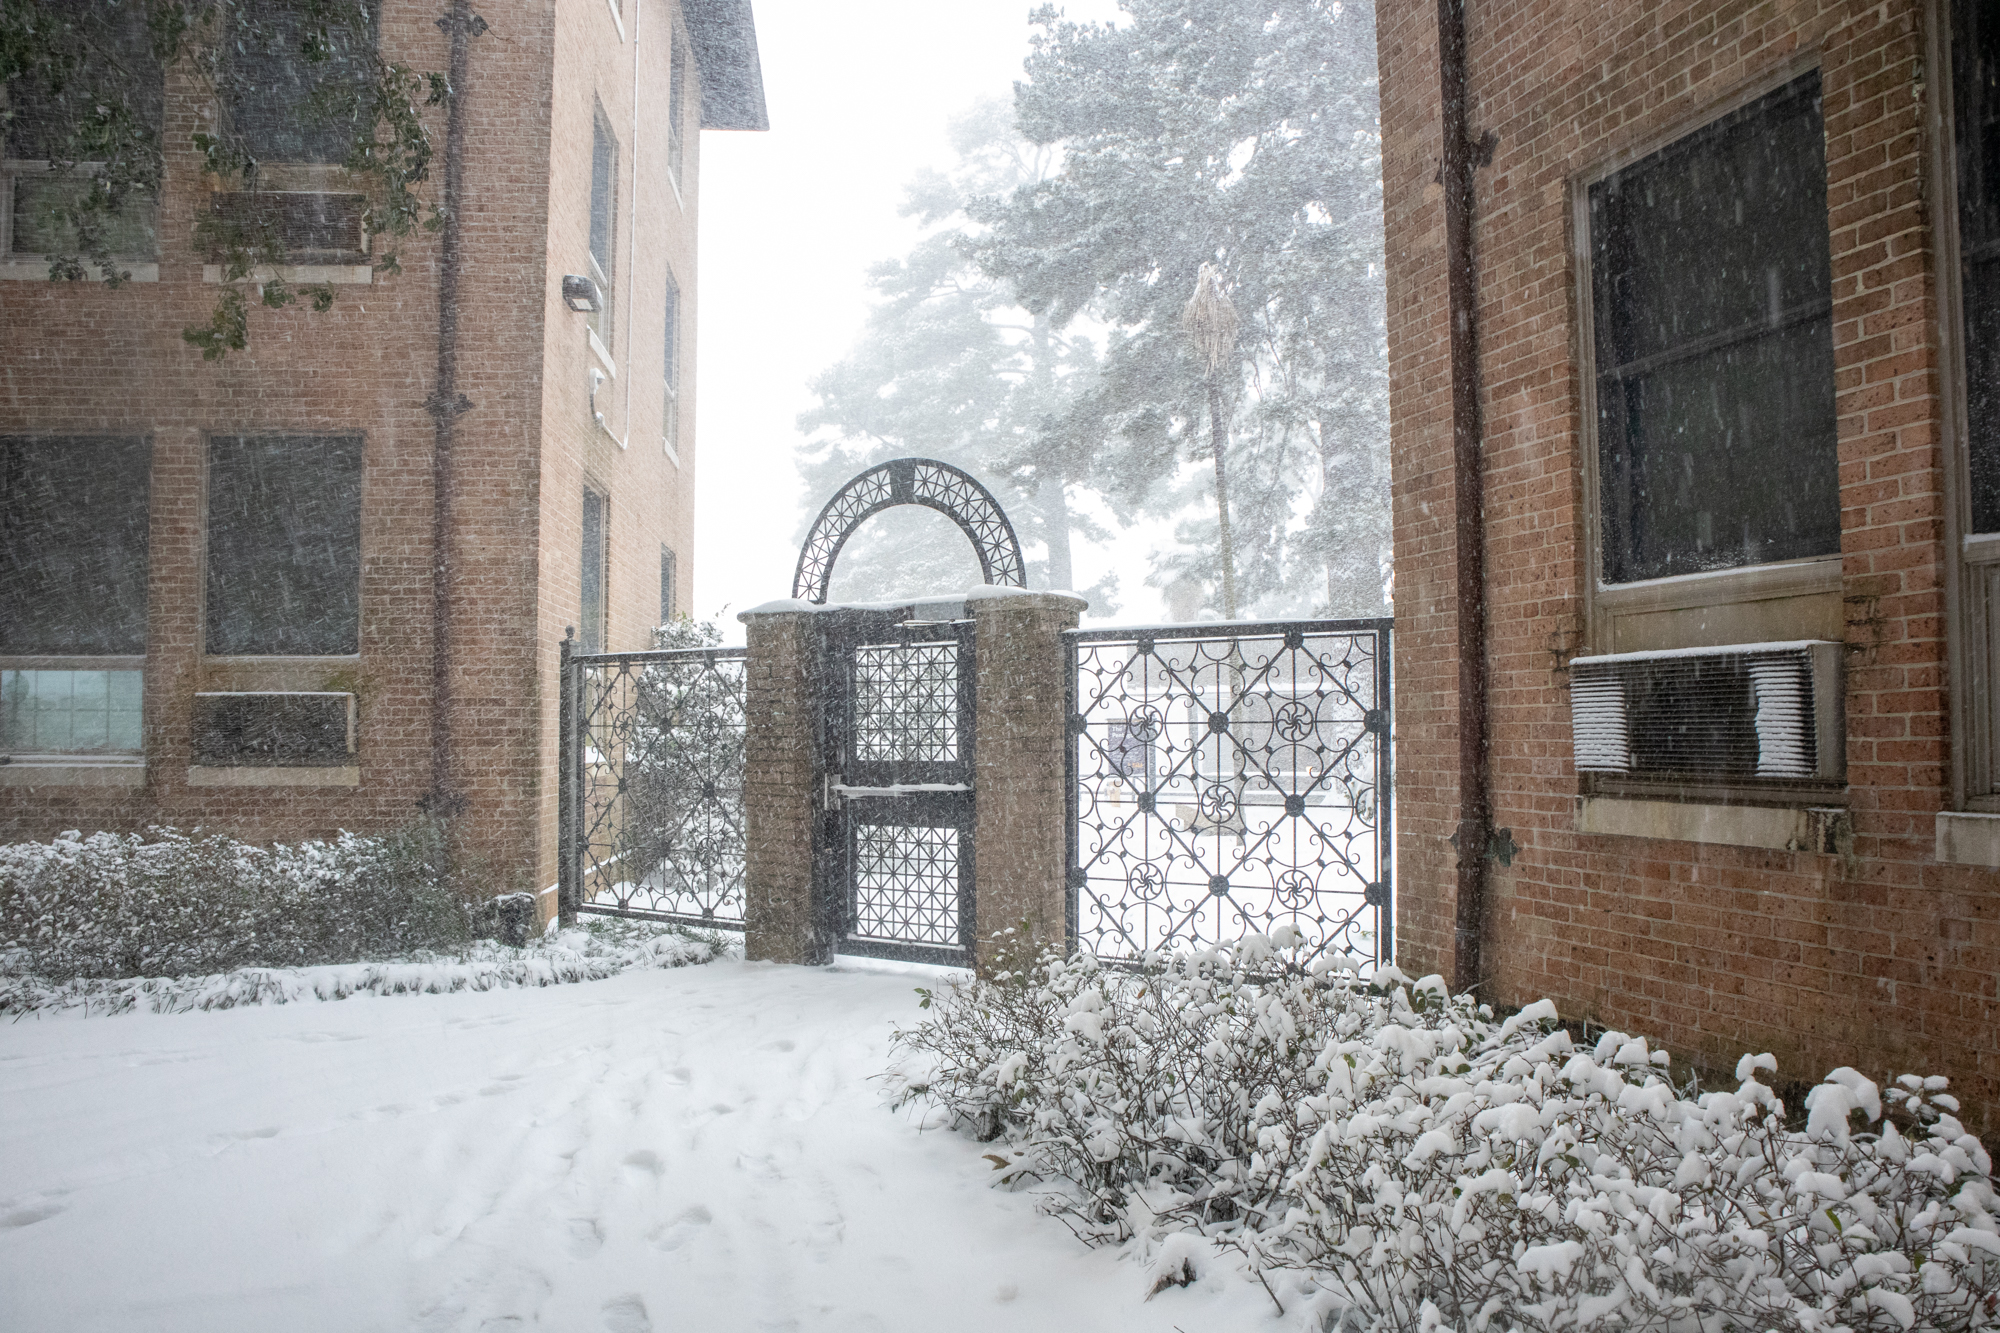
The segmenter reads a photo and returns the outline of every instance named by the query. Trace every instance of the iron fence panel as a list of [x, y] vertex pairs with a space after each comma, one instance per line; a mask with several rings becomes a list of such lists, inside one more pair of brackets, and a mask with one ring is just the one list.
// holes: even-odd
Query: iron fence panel
[[1070, 632], [1069, 858], [1070, 928], [1076, 946], [1112, 960], [1137, 961], [1156, 949], [1220, 944], [1287, 924], [1299, 929], [1311, 953], [1340, 950], [1381, 962], [1391, 957], [1390, 620], [1240, 623]]
[[733, 930], [743, 929], [745, 870], [745, 650], [714, 648], [568, 656], [566, 778], [573, 786], [564, 807], [566, 868], [574, 867], [567, 899], [578, 912], [644, 917]]

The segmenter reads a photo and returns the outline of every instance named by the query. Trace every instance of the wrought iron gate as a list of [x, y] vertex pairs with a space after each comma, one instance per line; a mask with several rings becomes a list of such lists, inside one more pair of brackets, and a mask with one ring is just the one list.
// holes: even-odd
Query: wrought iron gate
[[824, 928], [837, 952], [951, 964], [968, 962], [975, 931], [973, 884], [973, 635], [969, 618], [916, 620], [920, 607], [897, 611], [839, 610], [816, 617], [824, 710], [820, 738], [820, 799], [813, 846], [815, 894]]
[[1339, 949], [1381, 962], [1391, 958], [1390, 619], [1072, 631], [1069, 866], [1071, 928], [1078, 947], [1109, 959], [1136, 960], [1155, 950], [1223, 943], [1290, 924], [1314, 952]]
[[586, 655], [574, 652], [574, 639], [563, 640], [559, 772], [559, 901], [564, 921], [578, 912], [642, 917], [735, 930], [743, 929], [745, 854], [743, 791], [745, 755], [745, 649], [708, 648]]

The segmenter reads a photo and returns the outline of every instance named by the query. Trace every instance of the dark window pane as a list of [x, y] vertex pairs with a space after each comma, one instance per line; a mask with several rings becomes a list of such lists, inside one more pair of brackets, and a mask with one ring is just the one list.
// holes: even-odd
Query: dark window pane
[[359, 136], [374, 127], [368, 90], [373, 81], [376, 44], [376, 6], [368, 6], [365, 26], [341, 23], [337, 6], [317, 6], [323, 12], [315, 18], [305, 0], [269, 0], [246, 9], [234, 9], [228, 49], [230, 123], [252, 157], [269, 162], [338, 163], [345, 161]]
[[1971, 529], [1976, 532], [2000, 532], [2000, 15], [1976, 0], [1956, 0], [1953, 6], [1953, 88], [1969, 445]]
[[607, 282], [613, 272], [613, 245], [615, 229], [618, 145], [600, 112], [594, 121], [589, 251]]
[[593, 278], [601, 290], [601, 308], [589, 316], [590, 326], [608, 346], [612, 336], [613, 289], [618, 172], [618, 144], [602, 111], [599, 107], [594, 115], [589, 248]]
[[677, 29], [672, 36], [668, 101], [668, 170], [670, 178], [676, 188], [682, 187], [682, 171], [684, 152], [684, 113], [687, 55], [687, 38]]
[[1589, 194], [1605, 579], [1620, 582], [1833, 554], [1840, 548], [1823, 129], [1816, 72], [1591, 187]]
[[672, 550], [663, 545], [661, 551], [660, 598], [660, 624], [669, 624], [675, 616], [675, 604], [676, 556]]
[[[77, 252], [82, 246], [72, 212], [80, 198], [91, 189], [93, 181], [79, 174], [62, 175], [22, 171], [14, 175], [10, 250], [19, 256]], [[157, 200], [134, 193], [128, 196], [117, 212], [103, 216], [103, 239], [110, 254], [148, 259], [157, 255]]]
[[678, 450], [679, 391], [679, 311], [680, 295], [677, 283], [670, 271], [667, 275], [664, 328], [664, 370], [663, 436], [669, 450]]
[[5, 156], [13, 159], [95, 161], [103, 155], [93, 150], [92, 127], [107, 114], [136, 124], [156, 138], [162, 129], [164, 92], [162, 72], [153, 51], [145, 4], [46, 6], [35, 11], [37, 24], [55, 24], [55, 32], [44, 34], [52, 47], [79, 55], [79, 67], [59, 83], [23, 75], [6, 84]]
[[10, 654], [135, 655], [145, 653], [150, 445], [144, 438], [65, 437], [0, 437], [0, 650]]
[[345, 655], [359, 652], [360, 530], [363, 442], [356, 436], [218, 437], [210, 440], [207, 539], [206, 618], [207, 652], [218, 655]]
[[587, 489], [583, 493], [581, 560], [581, 651], [588, 653], [605, 652], [607, 500], [604, 496]]

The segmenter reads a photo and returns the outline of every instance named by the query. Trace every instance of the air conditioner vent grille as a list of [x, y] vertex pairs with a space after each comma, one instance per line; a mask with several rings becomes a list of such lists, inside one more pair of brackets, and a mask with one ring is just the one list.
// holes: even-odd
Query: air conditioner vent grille
[[1840, 716], [1839, 645], [1824, 641], [1576, 658], [1570, 665], [1574, 758], [1579, 772], [1706, 777], [1731, 781], [1816, 781], [1840, 777], [1844, 746]]

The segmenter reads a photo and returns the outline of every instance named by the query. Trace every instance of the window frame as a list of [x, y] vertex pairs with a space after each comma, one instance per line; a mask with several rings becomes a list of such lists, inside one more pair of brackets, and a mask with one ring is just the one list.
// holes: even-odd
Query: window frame
[[[146, 493], [144, 540], [146, 548], [145, 596], [141, 614], [141, 652], [0, 652], [0, 676], [18, 671], [129, 673], [139, 676], [139, 744], [131, 748], [92, 750], [11, 750], [4, 745], [5, 729], [0, 725], [0, 752], [8, 756], [4, 772], [33, 770], [32, 781], [45, 781], [50, 769], [77, 770], [126, 768], [144, 770], [147, 722], [145, 671], [151, 646], [151, 585], [153, 572], [151, 530], [153, 494], [152, 471], [156, 450], [152, 431], [143, 429], [129, 433], [83, 431], [82, 436], [145, 443]], [[50, 432], [19, 432], [3, 438], [78, 438], [73, 434]]]
[[[363, 629], [367, 618], [368, 480], [370, 449], [366, 430], [213, 430], [202, 433], [198, 578], [199, 596], [198, 642], [201, 659], [206, 664], [220, 666], [240, 664], [266, 667], [344, 665], [360, 662], [365, 647]], [[358, 482], [360, 492], [357, 512], [354, 651], [346, 653], [236, 653], [211, 651], [209, 643], [209, 608], [211, 569], [212, 500], [214, 479], [214, 442], [221, 439], [306, 439], [357, 439], [360, 450]]]
[[677, 587], [678, 575], [678, 553], [666, 542], [660, 544], [661, 562], [661, 625], [670, 624], [679, 612]]
[[687, 72], [690, 66], [689, 38], [683, 28], [676, 24], [670, 27], [668, 114], [667, 175], [677, 202], [685, 208], [685, 193], [683, 179], [687, 153], [688, 137], [686, 131]]
[[[597, 337], [609, 360], [616, 336], [615, 283], [619, 215], [620, 177], [622, 166], [622, 147], [600, 100], [592, 97], [593, 143], [586, 238], [586, 258], [589, 274], [600, 290], [600, 310], [590, 313], [586, 322], [590, 332]], [[594, 245], [597, 222], [597, 187], [598, 137], [610, 145], [609, 175], [606, 184], [605, 255], [601, 264]]]
[[1988, 814], [2000, 812], [2000, 702], [1994, 699], [1996, 661], [2000, 661], [2000, 625], [1988, 608], [2000, 599], [2000, 535], [1972, 532], [1965, 315], [1960, 235], [1952, 0], [1925, 0], [1925, 64], [1932, 93], [1926, 100], [1925, 123], [1932, 200], [1931, 220], [1939, 346], [1939, 390], [1944, 502], [1944, 587], [1947, 657], [1949, 810]]
[[[1838, 554], [1613, 584], [1604, 582], [1604, 523], [1599, 448], [1595, 309], [1589, 203], [1591, 187], [1820, 68], [1820, 54], [1815, 50], [1798, 54], [1663, 131], [1626, 146], [1571, 178], [1571, 281], [1578, 392], [1577, 446], [1582, 479], [1585, 651], [1604, 653], [1665, 646], [1716, 646], [1736, 642], [1830, 637], [1821, 630], [1839, 628], [1842, 556]], [[1713, 607], [1737, 608], [1736, 629], [1696, 643], [1620, 642], [1621, 619]], [[1766, 625], [1762, 633], [1741, 634], [1743, 625]], [[1816, 613], [1796, 604], [1803, 600], [1815, 603]], [[1655, 633], [1668, 633], [1664, 618]], [[1831, 598], [1831, 617], [1822, 604]]]
[[680, 461], [682, 403], [680, 390], [683, 341], [681, 331], [685, 322], [682, 310], [682, 289], [669, 262], [665, 269], [665, 294], [668, 306], [667, 317], [663, 320], [665, 340], [662, 425], [663, 451], [678, 466]]
[[[598, 654], [610, 651], [610, 586], [612, 531], [611, 496], [609, 489], [585, 477], [581, 484], [578, 549], [579, 559], [579, 596], [578, 609], [579, 651], [586, 654]], [[597, 573], [596, 624], [596, 645], [591, 644], [592, 627], [589, 612], [593, 609], [587, 599], [590, 552], [586, 544], [589, 534], [589, 505], [594, 498], [599, 507], [599, 529], [595, 552]]]
[[[1720, 647], [1739, 643], [1844, 638], [1843, 561], [1842, 553], [1617, 584], [1605, 583], [1593, 268], [1589, 207], [1591, 186], [1675, 144], [1822, 67], [1821, 52], [1814, 48], [1797, 53], [1664, 128], [1609, 153], [1570, 178], [1569, 248], [1577, 413], [1576, 445], [1582, 494], [1582, 634], [1577, 653], [1609, 653], [1673, 647]], [[1581, 796], [1789, 807], [1838, 805], [1846, 802], [1847, 783], [1744, 781], [1688, 782], [1578, 773]], [[1692, 633], [1685, 627], [1697, 617], [1708, 628]]]

